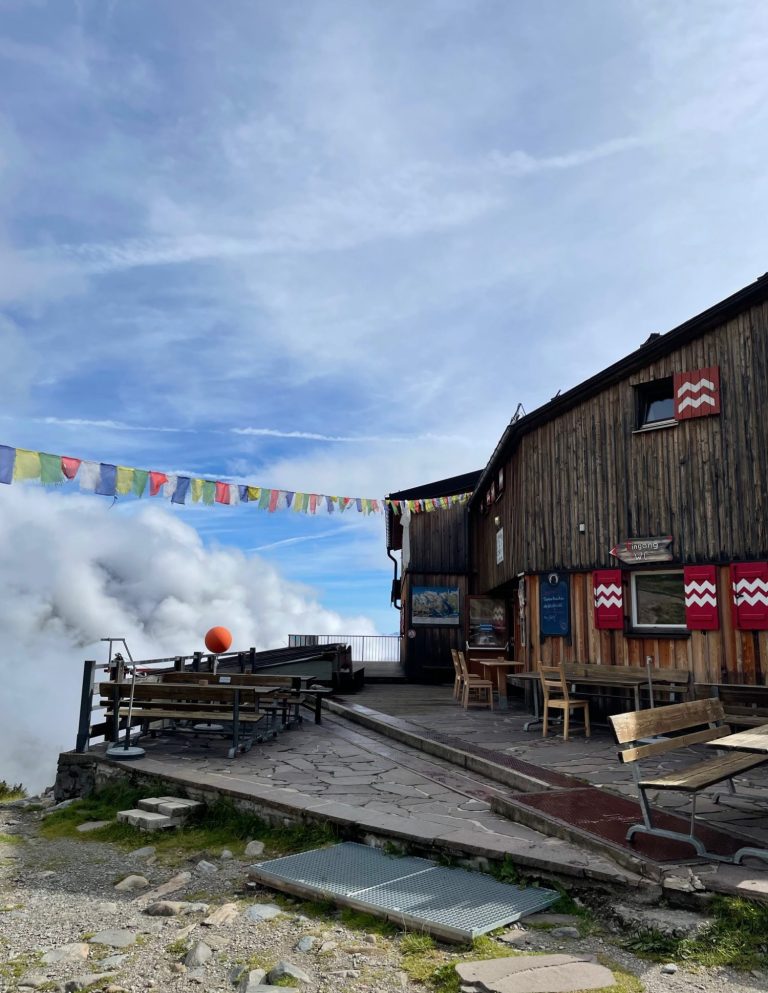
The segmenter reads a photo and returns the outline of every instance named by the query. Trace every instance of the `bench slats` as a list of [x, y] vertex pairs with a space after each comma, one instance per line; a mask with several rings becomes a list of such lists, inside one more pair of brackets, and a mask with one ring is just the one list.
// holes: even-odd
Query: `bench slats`
[[671, 738], [667, 738], [647, 744], [627, 748], [618, 753], [622, 763], [629, 763], [656, 755], [663, 754], [676, 749], [717, 739], [731, 733], [730, 729], [726, 724], [716, 728], [707, 728], [703, 730]]
[[613, 728], [617, 741], [621, 744], [656, 735], [660, 735], [704, 724], [722, 722], [725, 718], [722, 704], [718, 699], [710, 698], [705, 700], [689, 702], [611, 716], [609, 720]]
[[[164, 719], [187, 720], [191, 719], [211, 722], [232, 723], [233, 717], [232, 712], [211, 710], [187, 711], [181, 711], [171, 708], [134, 708], [131, 713], [132, 718], [143, 720], [155, 720]], [[254, 724], [266, 720], [266, 714], [243, 713], [239, 714], [239, 721]], [[129, 710], [121, 707], [118, 712], [121, 717], [128, 716]]]
[[749, 755], [727, 755], [714, 759], [710, 759], [666, 775], [652, 779], [642, 779], [639, 784], [644, 789], [648, 788], [686, 792], [695, 792], [768, 761], [768, 757]]

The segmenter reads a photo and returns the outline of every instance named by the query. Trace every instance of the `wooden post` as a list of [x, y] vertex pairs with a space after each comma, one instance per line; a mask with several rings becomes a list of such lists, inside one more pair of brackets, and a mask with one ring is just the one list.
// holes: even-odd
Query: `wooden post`
[[256, 651], [255, 647], [249, 647], [249, 660], [250, 672], [254, 673], [255, 669], [256, 659]]
[[95, 679], [96, 662], [92, 660], [84, 661], [78, 729], [75, 750], [75, 752], [82, 753], [87, 751], [90, 737], [90, 732], [92, 708], [92, 702]]
[[182, 672], [184, 669], [184, 657], [180, 656], [174, 657], [174, 672]]
[[199, 672], [202, 658], [202, 652], [194, 652], [193, 657], [192, 670], [195, 672]]

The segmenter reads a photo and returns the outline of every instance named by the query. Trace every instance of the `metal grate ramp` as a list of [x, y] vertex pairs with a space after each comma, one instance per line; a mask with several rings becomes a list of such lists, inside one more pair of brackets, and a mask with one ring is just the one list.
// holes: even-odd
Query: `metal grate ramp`
[[550, 906], [560, 896], [556, 891], [540, 888], [524, 888], [500, 882], [487, 874], [440, 866], [428, 859], [394, 856], [361, 844], [344, 843], [268, 861], [249, 867], [250, 878], [280, 890], [311, 899], [326, 899], [388, 919], [401, 926], [426, 932], [446, 940], [464, 942]]

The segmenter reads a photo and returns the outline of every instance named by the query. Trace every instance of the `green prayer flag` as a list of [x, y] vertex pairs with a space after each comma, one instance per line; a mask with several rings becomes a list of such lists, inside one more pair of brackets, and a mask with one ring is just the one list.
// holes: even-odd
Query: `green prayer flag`
[[132, 492], [138, 497], [142, 497], [145, 491], [148, 479], [148, 470], [134, 469]]
[[61, 456], [44, 453], [40, 453], [41, 477], [41, 481], [43, 485], [54, 485], [62, 483], [64, 479], [61, 462]]
[[259, 509], [268, 509], [270, 500], [271, 490], [266, 488], [262, 488], [261, 493], [258, 504]]
[[207, 505], [211, 505], [215, 502], [216, 485], [215, 481], [203, 480], [202, 495], [203, 503]]

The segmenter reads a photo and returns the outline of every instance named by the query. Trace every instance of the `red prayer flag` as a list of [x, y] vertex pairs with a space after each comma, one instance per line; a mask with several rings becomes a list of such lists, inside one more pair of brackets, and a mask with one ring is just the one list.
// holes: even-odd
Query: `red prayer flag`
[[66, 478], [70, 480], [74, 479], [78, 471], [81, 461], [80, 459], [62, 456], [61, 461], [62, 471]]
[[273, 512], [276, 510], [277, 504], [281, 491], [272, 489], [270, 492], [270, 495], [268, 508], [269, 512]]
[[166, 474], [161, 472], [149, 471], [150, 489], [150, 496], [156, 496], [163, 485], [168, 482], [168, 478]]
[[230, 486], [228, 483], [217, 481], [215, 485], [216, 489], [215, 498], [215, 502], [223, 504], [230, 504]]

